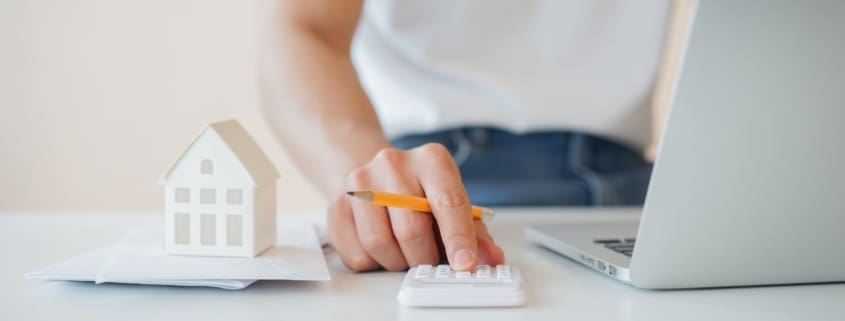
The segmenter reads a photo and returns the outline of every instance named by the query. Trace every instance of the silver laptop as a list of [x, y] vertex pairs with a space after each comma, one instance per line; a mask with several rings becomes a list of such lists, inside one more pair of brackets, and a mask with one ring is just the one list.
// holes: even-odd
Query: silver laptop
[[641, 288], [686, 288], [806, 283], [845, 281], [845, 102], [845, 1], [758, 1], [703, 0], [697, 5], [660, 151], [657, 157], [641, 219], [636, 224], [590, 224], [529, 227], [528, 239], [616, 279]]

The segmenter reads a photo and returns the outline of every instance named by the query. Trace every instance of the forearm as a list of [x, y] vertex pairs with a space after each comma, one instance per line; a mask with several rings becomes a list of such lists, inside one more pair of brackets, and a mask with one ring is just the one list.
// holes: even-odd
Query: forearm
[[265, 113], [278, 137], [295, 161], [327, 196], [338, 195], [342, 190], [345, 179], [349, 172], [369, 161], [378, 150], [390, 145], [383, 134], [376, 115], [359, 81], [350, 59], [348, 50], [321, 36], [318, 32], [301, 29], [293, 24], [270, 27], [263, 44], [261, 63], [261, 75], [262, 95]]
[[[472, 219], [471, 210], [458, 168], [446, 148], [438, 144], [428, 144], [409, 151], [382, 149], [389, 146], [375, 113], [359, 81], [350, 59], [351, 42], [363, 7], [363, 0], [264, 0], [260, 13], [267, 15], [262, 17], [261, 83], [265, 113], [276, 133], [295, 161], [331, 200], [327, 213], [327, 226], [330, 242], [346, 265], [357, 272], [382, 268], [399, 272], [418, 264], [438, 264], [445, 255], [457, 270], [470, 270], [479, 262], [496, 265], [504, 261], [503, 253], [495, 244], [481, 221]], [[432, 202], [432, 214], [369, 205], [362, 202], [353, 202], [343, 193], [347, 190], [376, 189], [429, 198]]]

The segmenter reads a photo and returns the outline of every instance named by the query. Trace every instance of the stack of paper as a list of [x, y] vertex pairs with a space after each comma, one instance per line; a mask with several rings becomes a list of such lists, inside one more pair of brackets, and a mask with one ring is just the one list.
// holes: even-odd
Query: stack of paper
[[330, 279], [321, 245], [315, 232], [315, 227], [305, 222], [286, 222], [277, 227], [277, 246], [267, 250], [255, 258], [208, 257], [190, 256], [170, 256], [165, 254], [162, 247], [163, 233], [161, 227], [140, 227], [130, 230], [120, 242], [29, 273], [24, 277], [28, 279], [90, 281], [98, 283], [121, 283], [184, 286], [204, 286], [228, 289], [243, 289], [258, 280], [303, 280], [322, 281]]

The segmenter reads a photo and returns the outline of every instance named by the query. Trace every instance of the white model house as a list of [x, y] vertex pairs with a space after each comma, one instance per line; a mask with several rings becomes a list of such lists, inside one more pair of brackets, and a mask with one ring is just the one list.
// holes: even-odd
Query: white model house
[[167, 254], [178, 255], [227, 256], [253, 257], [275, 244], [275, 182], [279, 175], [269, 159], [245, 130], [235, 119], [208, 124], [199, 134], [161, 179], [165, 192], [165, 250]]

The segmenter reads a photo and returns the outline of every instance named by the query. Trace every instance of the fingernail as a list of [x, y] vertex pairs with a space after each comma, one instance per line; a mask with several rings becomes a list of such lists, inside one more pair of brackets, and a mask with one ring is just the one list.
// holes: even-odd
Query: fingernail
[[469, 250], [465, 249], [461, 249], [455, 253], [453, 257], [454, 260], [453, 265], [455, 270], [464, 270], [469, 268], [473, 264], [474, 260], [474, 256]]

